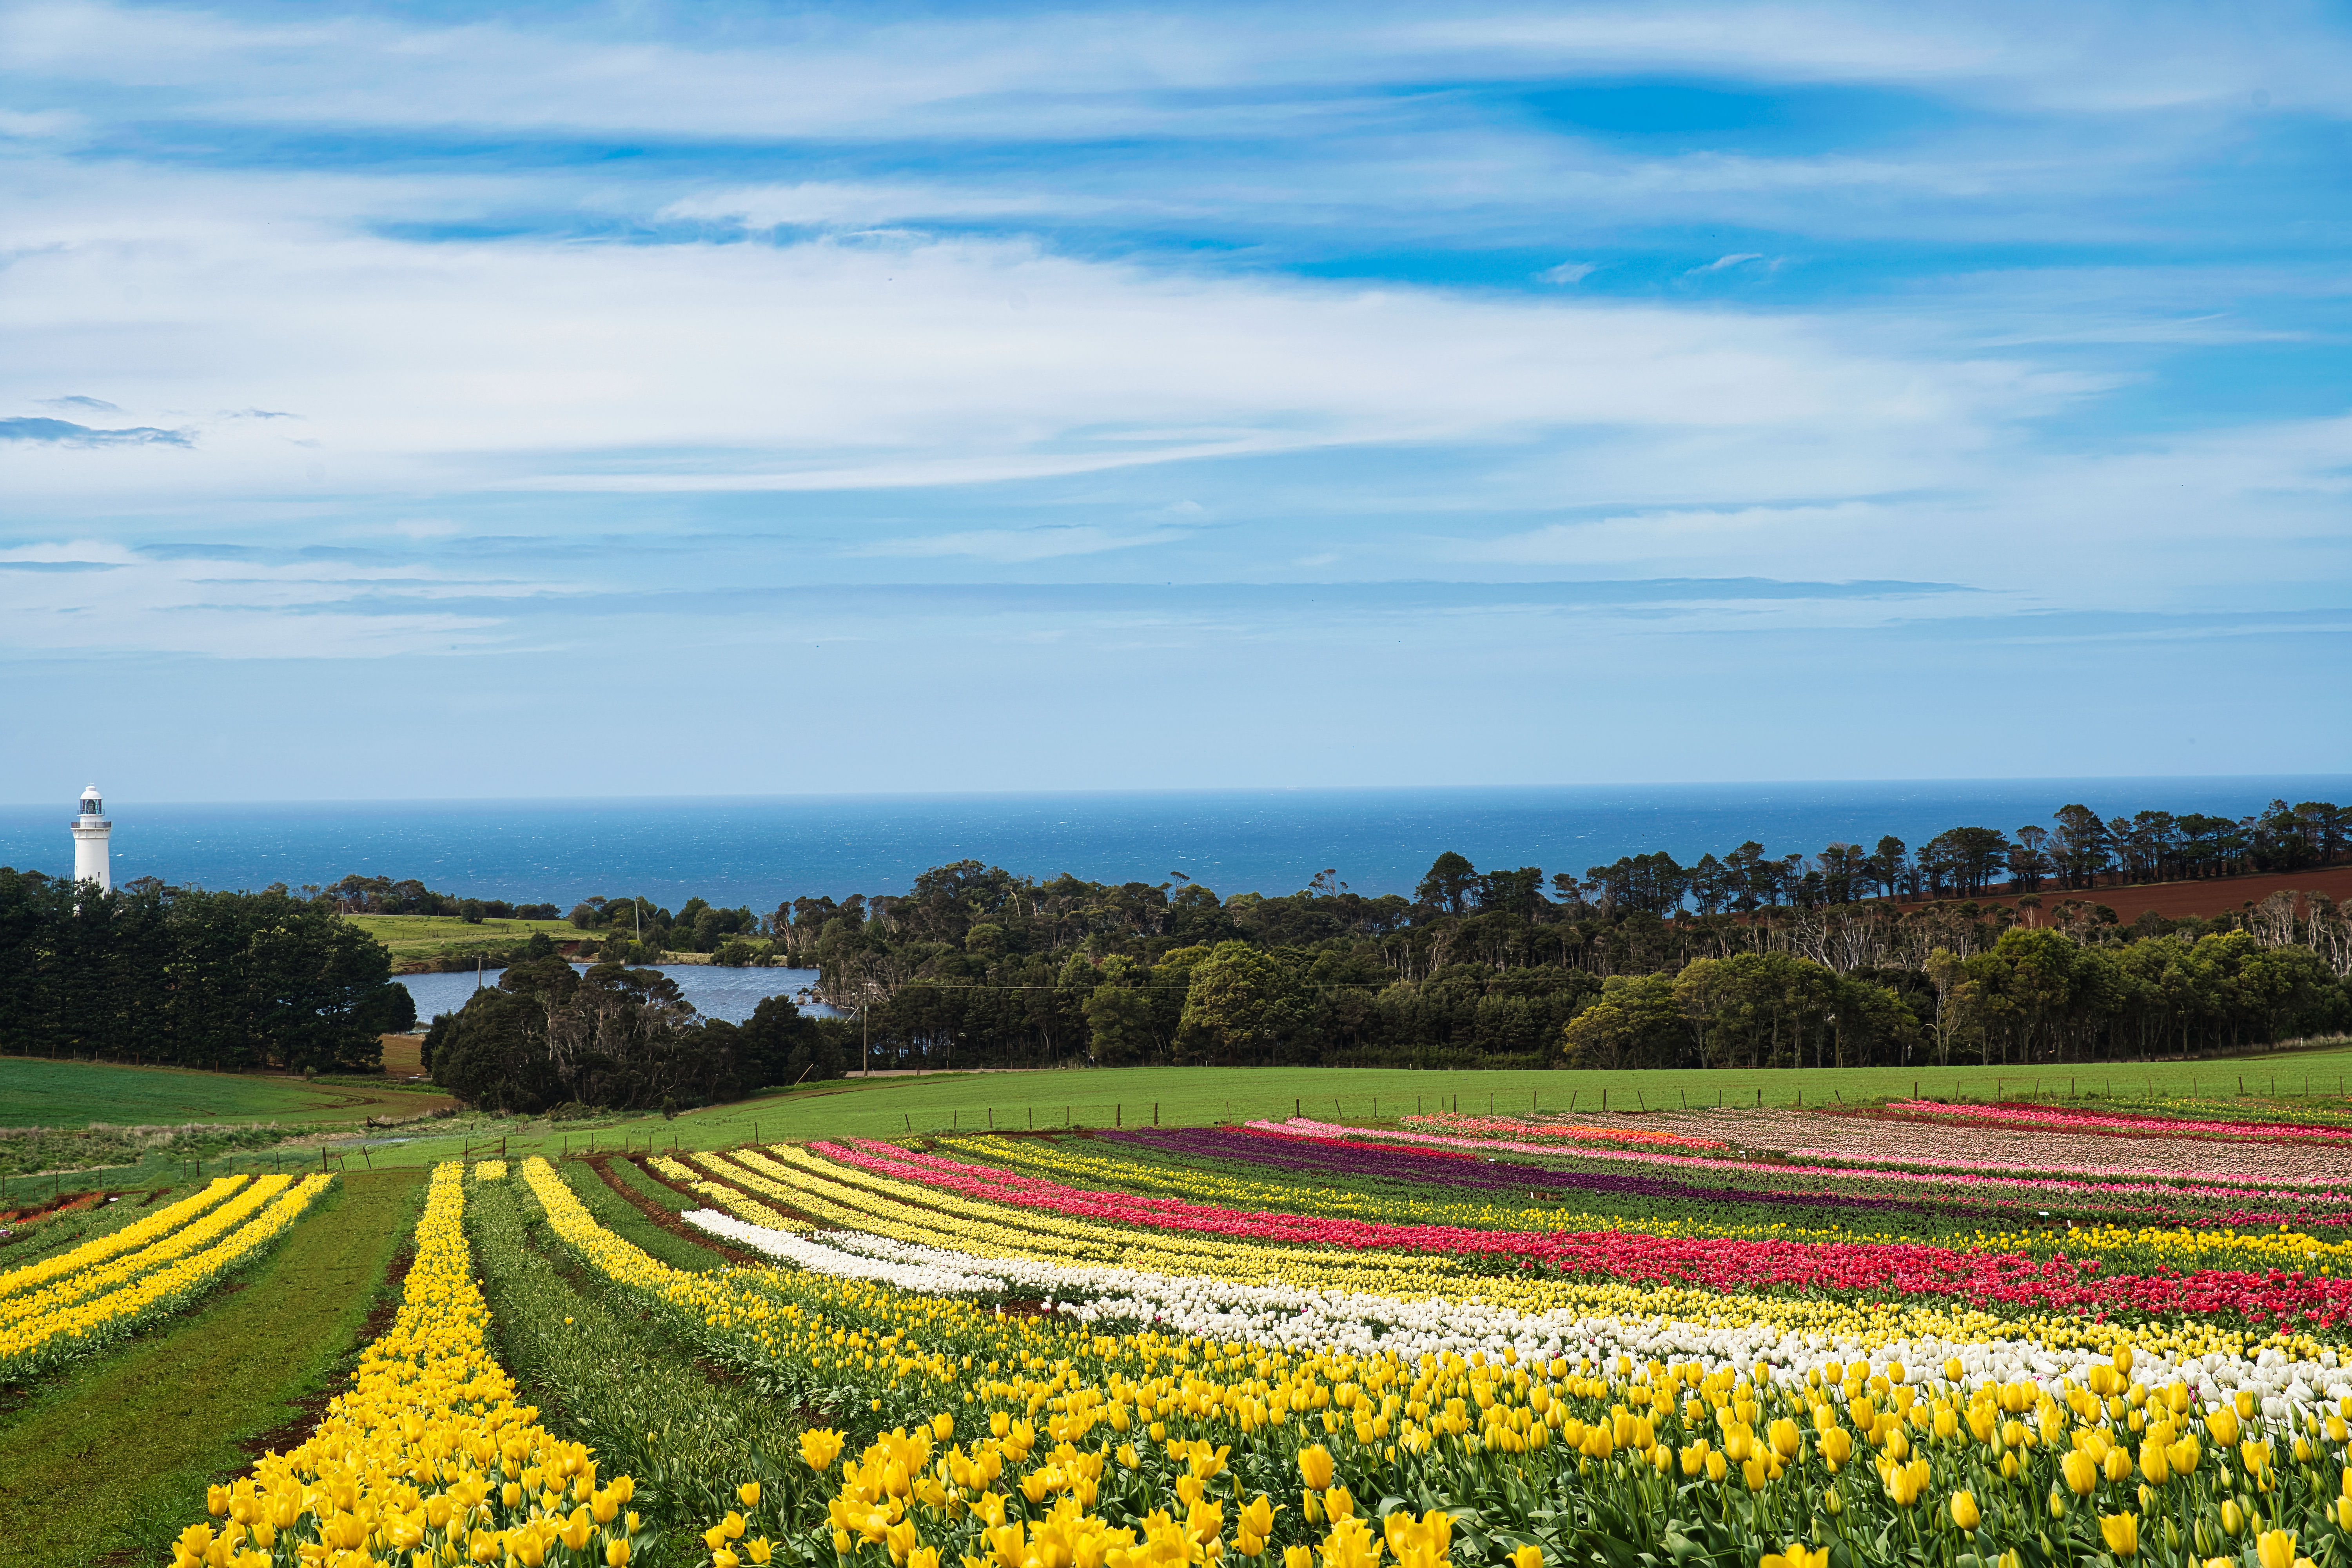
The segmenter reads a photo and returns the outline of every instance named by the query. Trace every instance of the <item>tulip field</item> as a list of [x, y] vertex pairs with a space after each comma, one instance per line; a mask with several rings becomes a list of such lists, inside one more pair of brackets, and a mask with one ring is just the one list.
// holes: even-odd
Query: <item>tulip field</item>
[[283, 1174], [262, 1177], [225, 1176], [128, 1226], [94, 1235], [79, 1245], [0, 1273], [0, 1385], [26, 1381], [65, 1362], [93, 1353], [205, 1293], [291, 1227], [333, 1179], [324, 1173], [296, 1179]]
[[[2288, 1121], [1900, 1100], [1862, 1110], [1694, 1110], [1613, 1116], [1419, 1114], [1366, 1125], [1294, 1116], [1201, 1127], [749, 1144], [721, 1151], [444, 1163], [435, 1170], [397, 1314], [306, 1437], [219, 1486], [160, 1561], [227, 1568], [460, 1563], [811, 1564], [820, 1568], [1436, 1568], [1437, 1563], [1630, 1568], [2352, 1566], [2352, 1120], [2324, 1110]], [[56, 1323], [126, 1283], [50, 1293], [160, 1244], [120, 1230], [0, 1293], [0, 1314]], [[155, 1229], [201, 1258], [302, 1194], [229, 1184]]]

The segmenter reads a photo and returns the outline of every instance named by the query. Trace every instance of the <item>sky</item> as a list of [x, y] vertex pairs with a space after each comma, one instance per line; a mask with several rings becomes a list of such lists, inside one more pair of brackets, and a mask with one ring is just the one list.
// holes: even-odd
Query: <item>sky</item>
[[1017, 7], [33, 4], [0, 13], [0, 801], [69, 801], [92, 778], [113, 798], [252, 800], [2351, 772], [2352, 12], [2328, 5], [1617, 4]]

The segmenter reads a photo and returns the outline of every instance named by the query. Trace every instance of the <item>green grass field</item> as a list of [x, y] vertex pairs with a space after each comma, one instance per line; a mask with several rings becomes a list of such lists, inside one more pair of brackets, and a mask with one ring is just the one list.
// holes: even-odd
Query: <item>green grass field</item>
[[[757, 1136], [768, 1140], [1087, 1126], [1188, 1125], [1295, 1113], [1353, 1121], [1456, 1107], [1465, 1112], [1638, 1110], [1709, 1105], [1865, 1104], [1914, 1094], [1973, 1100], [2040, 1096], [2140, 1100], [2184, 1097], [2274, 1096], [2292, 1104], [2312, 1095], [2342, 1106], [2352, 1085], [2352, 1049], [2340, 1045], [2224, 1060], [2017, 1070], [1979, 1067], [1798, 1070], [1521, 1071], [1168, 1068], [985, 1073], [840, 1080], [665, 1118], [625, 1115], [589, 1129], [471, 1116], [362, 1134], [356, 1122], [416, 1099], [358, 1087], [87, 1063], [0, 1058], [0, 1124], [76, 1125], [96, 1121], [166, 1123], [199, 1120], [275, 1120], [303, 1134], [350, 1125], [350, 1169], [416, 1166], [468, 1152], [479, 1156], [503, 1136], [511, 1154], [634, 1147], [719, 1148]], [[205, 1170], [281, 1168], [285, 1158], [264, 1152], [208, 1162]]]
[[349, 1176], [329, 1204], [299, 1222], [261, 1265], [194, 1312], [170, 1321], [155, 1332], [36, 1388], [27, 1401], [0, 1419], [0, 1568], [61, 1568], [167, 1560], [171, 1540], [187, 1524], [205, 1520], [205, 1486], [239, 1473], [251, 1463], [253, 1439], [279, 1430], [300, 1413], [297, 1402], [324, 1392], [352, 1352], [394, 1253], [416, 1218], [417, 1172]]
[[2234, 1098], [2242, 1074], [2247, 1096], [2300, 1103], [2307, 1093], [2340, 1109], [2352, 1084], [2352, 1048], [2336, 1047], [2222, 1061], [2142, 1064], [2107, 1068], [2008, 1072], [1979, 1068], [1841, 1070], [1466, 1071], [1348, 1068], [1145, 1068], [972, 1074], [837, 1081], [665, 1118], [648, 1114], [581, 1130], [529, 1120], [425, 1124], [401, 1144], [373, 1144], [367, 1154], [378, 1168], [494, 1152], [502, 1136], [509, 1157], [628, 1148], [711, 1149], [745, 1142], [961, 1131], [1153, 1124], [1182, 1125], [1303, 1113], [1337, 1120], [1364, 1121], [1454, 1106], [1466, 1113], [1587, 1110], [1619, 1110], [1723, 1105], [1864, 1104], [1912, 1095], [1979, 1100], [2038, 1095], [2142, 1100], [2179, 1097]]
[[376, 938], [392, 952], [396, 967], [402, 960], [436, 957], [453, 952], [471, 953], [478, 950], [503, 949], [528, 939], [535, 931], [542, 931], [557, 942], [576, 942], [587, 935], [564, 921], [487, 920], [473, 924], [453, 916], [409, 916], [362, 915], [343, 917], [349, 923]]
[[307, 1084], [299, 1079], [25, 1058], [0, 1058], [0, 1126], [81, 1127], [96, 1121], [117, 1125], [174, 1125], [190, 1121], [249, 1121], [314, 1122], [362, 1119], [383, 1095], [337, 1086]]

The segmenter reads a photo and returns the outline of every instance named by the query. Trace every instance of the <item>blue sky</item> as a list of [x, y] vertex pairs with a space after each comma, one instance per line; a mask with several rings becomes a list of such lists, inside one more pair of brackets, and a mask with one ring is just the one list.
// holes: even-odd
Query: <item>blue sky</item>
[[1688, 5], [1084, 8], [0, 5], [0, 800], [68, 799], [94, 776], [118, 799], [444, 796], [2346, 772], [2352, 616], [2352, 21], [2333, 6]]

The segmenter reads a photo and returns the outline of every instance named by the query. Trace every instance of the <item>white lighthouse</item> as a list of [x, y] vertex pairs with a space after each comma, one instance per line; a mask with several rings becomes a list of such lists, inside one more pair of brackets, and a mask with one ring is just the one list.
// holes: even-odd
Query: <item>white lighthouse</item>
[[110, 889], [110, 842], [111, 824], [103, 815], [102, 801], [98, 788], [93, 783], [83, 791], [71, 826], [75, 846], [75, 880], [95, 882], [102, 892]]

